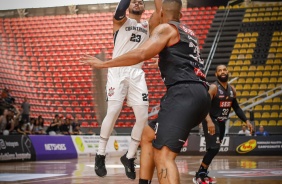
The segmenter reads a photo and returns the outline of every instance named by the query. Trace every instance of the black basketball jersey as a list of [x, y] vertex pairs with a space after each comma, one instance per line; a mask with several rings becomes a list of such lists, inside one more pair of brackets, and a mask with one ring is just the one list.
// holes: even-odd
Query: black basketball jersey
[[179, 82], [203, 82], [200, 80], [205, 80], [205, 75], [203, 72], [203, 66], [204, 62], [200, 56], [200, 51], [198, 45], [198, 41], [193, 31], [189, 29], [186, 25], [181, 24], [180, 22], [171, 21], [167, 23], [173, 25], [178, 29], [180, 40], [175, 44], [164, 48], [159, 54], [159, 66], [161, 73], [162, 78], [166, 86], [170, 86], [175, 84]]
[[217, 93], [215, 97], [212, 100], [210, 112], [210, 116], [213, 118], [217, 118], [218, 121], [223, 121], [227, 120], [232, 106], [233, 99], [235, 98], [233, 89], [232, 88], [228, 83], [227, 88], [226, 90], [217, 80], [214, 84], [217, 86]]

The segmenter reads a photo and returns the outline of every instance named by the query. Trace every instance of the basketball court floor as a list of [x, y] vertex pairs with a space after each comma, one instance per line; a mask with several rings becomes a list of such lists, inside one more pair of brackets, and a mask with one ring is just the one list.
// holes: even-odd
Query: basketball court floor
[[[138, 183], [138, 179], [135, 180], [130, 180], [125, 176], [124, 169], [119, 160], [117, 156], [106, 157], [106, 164], [108, 172], [107, 176], [103, 178], [96, 176], [94, 169], [94, 156], [70, 160], [39, 161], [29, 162], [0, 163], [0, 183], [35, 184], [107, 184], [129, 184]], [[217, 156], [210, 167], [211, 168], [210, 175], [216, 177], [218, 184], [264, 184], [268, 183], [275, 184], [282, 184], [282, 156]], [[193, 183], [192, 179], [201, 162], [202, 156], [179, 156], [177, 159], [177, 164], [180, 174], [181, 183], [186, 184]], [[155, 174], [152, 183], [157, 184], [158, 182], [156, 172]], [[139, 159], [136, 160], [137, 168], [136, 170], [138, 178], [139, 166]]]

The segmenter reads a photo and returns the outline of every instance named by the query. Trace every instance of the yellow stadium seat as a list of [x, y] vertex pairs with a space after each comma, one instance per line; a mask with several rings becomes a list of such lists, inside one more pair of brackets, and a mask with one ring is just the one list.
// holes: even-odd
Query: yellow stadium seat
[[240, 72], [240, 76], [245, 77], [247, 77], [250, 72], [246, 73], [248, 72]]
[[278, 118], [279, 117], [277, 112], [272, 112], [270, 116], [272, 118]]
[[252, 32], [252, 37], [258, 37], [258, 32]]
[[[282, 53], [276, 53], [275, 59], [276, 58], [282, 58]], [[282, 40], [281, 39], [281, 41], [282, 41]]]
[[278, 126], [282, 126], [282, 120], [278, 120], [277, 125]]
[[277, 124], [275, 120], [271, 120], [268, 122], [268, 126], [276, 126], [276, 124]]
[[254, 72], [250, 71], [251, 72], [248, 72], [247, 76], [250, 77], [254, 77], [255, 76]]
[[254, 118], [261, 118], [261, 113], [259, 112], [254, 112]]
[[279, 113], [279, 118], [282, 118], [282, 112]]
[[232, 54], [239, 54], [240, 53], [238, 49], [233, 49], [232, 52]]
[[243, 87], [244, 90], [250, 90], [251, 88], [250, 84], [245, 84]]
[[279, 31], [275, 31], [273, 34], [273, 36], [280, 36], [280, 32]]
[[241, 38], [237, 38], [235, 42], [238, 43], [242, 43], [243, 41], [243, 39]]
[[274, 61], [272, 59], [268, 59], [266, 62], [266, 64], [273, 64]]
[[246, 54], [247, 52], [247, 50], [245, 49], [240, 49], [239, 53], [242, 54]]
[[261, 84], [260, 87], [261, 90], [266, 90], [267, 89], [267, 85], [265, 84]]
[[[256, 83], [261, 83], [261, 78], [255, 77], [257, 78], [254, 78], [253, 82]], [[252, 79], [251, 78], [251, 80], [252, 80]]]
[[237, 55], [231, 55], [230, 58], [230, 60], [236, 60], [237, 59]]
[[278, 111], [280, 108], [280, 106], [278, 105], [272, 105], [271, 110], [276, 111]]
[[244, 65], [243, 61], [241, 60], [237, 60], [236, 63], [236, 65]]
[[231, 73], [230, 73], [232, 77], [239, 77], [239, 75], [240, 77], [239, 72], [233, 72]]
[[255, 48], [256, 46], [256, 44], [254, 43], [250, 43], [249, 46], [249, 48]]
[[265, 78], [262, 78], [261, 82], [264, 83], [269, 83], [269, 78], [263, 77]]
[[239, 78], [237, 81], [237, 83], [242, 84], [246, 83], [246, 80], [243, 78]]
[[228, 66], [232, 66], [236, 65], [234, 60], [230, 60], [228, 64]]
[[243, 48], [248, 48], [250, 46], [248, 44], [244, 43], [240, 46]]
[[277, 83], [277, 78], [275, 77], [271, 77], [269, 81], [271, 83]]
[[259, 85], [257, 84], [253, 84], [251, 89], [254, 90], [258, 90], [259, 89]]
[[267, 126], [267, 124], [268, 124], [266, 120], [261, 120], [260, 122], [260, 126]]
[[263, 112], [261, 118], [269, 118], [270, 116], [269, 112]]
[[249, 67], [249, 71], [256, 71], [256, 69], [257, 71], [256, 66], [252, 65], [250, 66]]
[[247, 49], [247, 53], [249, 54], [253, 54], [254, 50], [252, 49]]
[[250, 65], [251, 63], [251, 61], [249, 60], [245, 60], [244, 63], [244, 65]]
[[280, 69], [282, 65], [281, 65], [279, 69], [279, 65], [273, 65], [271, 69], [269, 70], [280, 70]]
[[268, 84], [268, 89], [273, 89], [277, 86], [275, 84]]
[[273, 100], [274, 103], [277, 103], [281, 102], [281, 101], [280, 97], [274, 97]]
[[264, 77], [269, 77], [271, 75], [270, 71], [264, 71], [263, 74]]
[[249, 70], [248, 66], [242, 66], [241, 69], [241, 71], [248, 71]]
[[245, 37], [244, 33], [238, 33], [237, 37], [241, 38]]
[[263, 108], [264, 111], [267, 111], [271, 110], [271, 109], [270, 105], [264, 105]]
[[277, 53], [276, 48], [270, 48], [269, 51], [271, 53], [276, 53], [276, 51]]
[[273, 53], [268, 53], [268, 58], [267, 56], [268, 59], [275, 58], [275, 54]]
[[[249, 91], [243, 91], [241, 95], [244, 96], [250, 96], [249, 93]], [[239, 96], [238, 93], [237, 95]]]
[[237, 84], [235, 88], [238, 90], [242, 90], [243, 88], [244, 87], [240, 84]]
[[257, 42], [257, 38], [255, 37], [254, 37], [250, 39], [250, 42]]
[[257, 77], [263, 76], [261, 71], [257, 71], [256, 74]]
[[271, 45], [271, 47], [277, 47], [278, 46], [278, 42], [272, 42]]
[[258, 95], [257, 92], [258, 91], [251, 91], [250, 94], [250, 96], [254, 97]]
[[[270, 74], [270, 76], [274, 77], [278, 76], [276, 77], [280, 76], [278, 71], [272, 71]], [[266, 70], [265, 72], [267, 72]]]
[[241, 44], [238, 44], [238, 43], [234, 45], [235, 50], [236, 49], [241, 48]]
[[256, 105], [254, 109], [254, 110], [259, 111], [263, 110], [262, 109], [262, 105]]
[[255, 126], [259, 126], [259, 121], [257, 120], [255, 120]]
[[252, 59], [252, 54], [246, 54], [246, 57], [244, 58], [248, 59]]
[[265, 11], [264, 16], [271, 16], [271, 12], [266, 12]]
[[269, 65], [265, 65], [264, 70], [272, 70], [272, 67]]
[[234, 121], [233, 126], [242, 126], [241, 120], [240, 122], [239, 120], [235, 122]]
[[275, 59], [273, 63], [274, 64], [281, 64], [281, 62], [282, 64], [281, 59]]

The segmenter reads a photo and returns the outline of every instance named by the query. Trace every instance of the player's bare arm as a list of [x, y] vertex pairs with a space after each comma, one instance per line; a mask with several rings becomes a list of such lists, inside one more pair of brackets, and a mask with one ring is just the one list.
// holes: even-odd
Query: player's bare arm
[[154, 1], [155, 5], [155, 11], [153, 13], [150, 17], [149, 22], [150, 34], [150, 36], [155, 27], [157, 27], [160, 23], [161, 12], [162, 0], [156, 0]]
[[86, 56], [80, 59], [81, 63], [90, 65], [95, 68], [105, 68], [123, 66], [130, 66], [151, 58], [158, 54], [164, 47], [177, 43], [179, 40], [179, 36], [178, 32], [175, 27], [168, 24], [160, 24], [160, 25], [156, 27], [153, 31], [152, 36], [143, 44], [138, 48], [131, 51], [125, 54], [108, 61], [104, 62], [103, 62], [97, 58], [89, 56]]
[[[253, 129], [253, 127], [249, 120], [248, 119], [245, 121], [246, 125], [251, 133], [252, 133]], [[236, 100], [236, 91], [235, 87], [231, 85], [231, 87], [234, 93], [234, 97]], [[239, 111], [243, 111], [241, 109], [241, 107]], [[237, 113], [236, 110], [235, 113]]]
[[[206, 120], [209, 134], [213, 135], [214, 133], [215, 135], [215, 126], [209, 114], [208, 114], [205, 119]], [[208, 91], [210, 95], [211, 99], [213, 99], [217, 92], [217, 86], [215, 84], [211, 84], [209, 88], [209, 91]]]

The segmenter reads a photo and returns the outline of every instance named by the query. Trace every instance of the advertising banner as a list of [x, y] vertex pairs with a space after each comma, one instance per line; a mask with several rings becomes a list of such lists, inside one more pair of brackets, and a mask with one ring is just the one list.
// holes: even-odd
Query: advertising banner
[[33, 146], [29, 137], [24, 135], [11, 135], [7, 136], [0, 136], [0, 162], [11, 161], [34, 161], [35, 159], [35, 152]]
[[72, 140], [77, 152], [78, 156], [88, 156], [95, 155], [98, 149], [99, 143], [99, 136], [81, 136], [77, 135], [79, 136], [71, 136]]
[[235, 145], [234, 149], [238, 155], [282, 155], [282, 140], [281, 136], [266, 136], [268, 137], [261, 136], [258, 136], [254, 137], [238, 137], [234, 139]]
[[107, 153], [110, 153], [125, 152], [128, 150], [130, 141], [131, 141], [131, 137], [129, 136], [111, 136], [109, 139], [106, 150], [107, 150]]
[[30, 138], [36, 153], [36, 160], [49, 160], [68, 159], [77, 158], [77, 153], [75, 147], [71, 138], [71, 136], [60, 136], [40, 135], [29, 135]]

